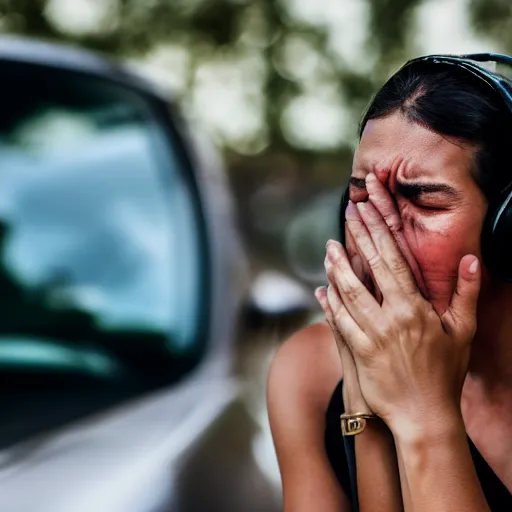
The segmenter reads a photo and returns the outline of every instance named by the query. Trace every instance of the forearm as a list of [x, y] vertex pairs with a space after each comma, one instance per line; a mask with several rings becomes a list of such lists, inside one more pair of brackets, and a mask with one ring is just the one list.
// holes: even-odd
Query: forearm
[[360, 512], [401, 512], [403, 509], [396, 451], [393, 438], [389, 430], [384, 423], [379, 420], [369, 420], [364, 431], [355, 436], [355, 443], [358, 495]]
[[[355, 459], [357, 478], [357, 492], [360, 512], [399, 512], [403, 511], [396, 451], [393, 437], [389, 429], [382, 420], [376, 418], [367, 420], [366, 428], [354, 437]], [[352, 362], [351, 356], [346, 347], [342, 346], [340, 354], [343, 362], [344, 372], [343, 399], [346, 411], [372, 414], [361, 393], [355, 368]]]
[[403, 495], [408, 497], [404, 501], [406, 511], [421, 512], [452, 512], [460, 509], [466, 512], [490, 512], [474, 467], [462, 419], [456, 417], [447, 421], [444, 426], [423, 424], [420, 428], [410, 427], [404, 431], [394, 433], [399, 462], [400, 477]]

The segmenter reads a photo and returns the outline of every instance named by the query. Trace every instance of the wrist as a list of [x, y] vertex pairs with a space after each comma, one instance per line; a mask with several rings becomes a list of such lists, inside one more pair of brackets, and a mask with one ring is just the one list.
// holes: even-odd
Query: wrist
[[364, 413], [371, 414], [372, 412], [365, 400], [358, 386], [351, 386], [347, 381], [343, 381], [343, 400], [345, 411], [348, 413]]
[[472, 510], [485, 511], [489, 510], [476, 473], [463, 421], [460, 414], [451, 416], [444, 414], [439, 421], [428, 421], [418, 425], [411, 425], [408, 433], [405, 428], [395, 430], [394, 437], [401, 478], [407, 483], [409, 504], [405, 507], [420, 510]]
[[413, 419], [404, 417], [388, 425], [393, 435], [396, 444], [408, 449], [422, 449], [426, 446], [432, 446], [441, 445], [447, 442], [451, 442], [455, 439], [461, 436], [466, 437], [465, 425], [460, 410], [452, 410], [444, 411], [438, 410], [438, 411], [419, 417]]

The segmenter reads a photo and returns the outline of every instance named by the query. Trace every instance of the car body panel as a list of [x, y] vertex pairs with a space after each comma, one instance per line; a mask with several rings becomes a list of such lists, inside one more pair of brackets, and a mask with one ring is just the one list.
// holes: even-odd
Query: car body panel
[[101, 512], [148, 512], [158, 510], [179, 510], [176, 485], [181, 463], [208, 428], [239, 395], [239, 387], [231, 372], [238, 309], [245, 290], [247, 263], [235, 225], [232, 200], [219, 159], [211, 146], [176, 115], [174, 107], [157, 88], [126, 69], [87, 52], [35, 41], [6, 38], [0, 40], [0, 64], [11, 61], [93, 75], [101, 79], [117, 82], [131, 88], [154, 105], [156, 114], [174, 135], [182, 140], [183, 157], [192, 171], [204, 218], [211, 280], [204, 293], [209, 294], [208, 337], [206, 354], [195, 368], [179, 382], [128, 400], [122, 404], [29, 439], [0, 451], [0, 510], [8, 512], [70, 512], [90, 511]]
[[163, 390], [148, 397], [141, 398], [99, 416], [87, 419], [48, 435], [31, 440], [4, 453], [0, 471], [0, 511], [75, 512], [137, 512], [167, 506], [176, 500], [174, 481], [180, 462], [218, 415], [237, 395], [236, 383], [225, 380], [194, 380], [194, 382], [184, 382], [172, 390]]

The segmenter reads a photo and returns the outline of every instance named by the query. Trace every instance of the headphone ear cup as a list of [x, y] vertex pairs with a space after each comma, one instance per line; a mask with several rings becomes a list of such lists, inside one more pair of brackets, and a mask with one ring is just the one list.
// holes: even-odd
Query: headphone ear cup
[[346, 246], [345, 233], [345, 225], [346, 221], [345, 214], [348, 204], [350, 196], [349, 193], [349, 187], [346, 187], [341, 197], [339, 212], [339, 236], [340, 242], [344, 248]]
[[500, 201], [496, 206], [490, 206], [483, 226], [481, 243], [483, 260], [486, 266], [492, 275], [506, 282], [512, 282], [512, 245], [510, 240], [512, 233], [512, 190], [510, 190], [504, 200]]

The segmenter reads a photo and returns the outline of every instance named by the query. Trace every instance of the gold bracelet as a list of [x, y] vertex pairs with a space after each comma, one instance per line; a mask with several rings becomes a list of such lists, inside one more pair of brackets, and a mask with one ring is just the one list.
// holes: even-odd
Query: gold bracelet
[[342, 436], [351, 436], [356, 435], [362, 432], [365, 428], [367, 423], [366, 419], [374, 419], [379, 417], [375, 414], [361, 413], [355, 413], [353, 414], [344, 414], [340, 415], [341, 423]]

